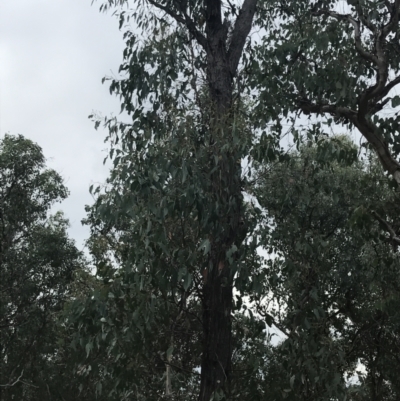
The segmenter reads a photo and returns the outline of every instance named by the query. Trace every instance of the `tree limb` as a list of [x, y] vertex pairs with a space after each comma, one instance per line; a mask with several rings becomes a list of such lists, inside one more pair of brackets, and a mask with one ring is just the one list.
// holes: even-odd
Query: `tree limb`
[[397, 85], [400, 83], [400, 76], [397, 76], [397, 77], [388, 83], [382, 90], [378, 97], [377, 96], [378, 100], [379, 100], [386, 96], [390, 91], [392, 89]]
[[229, 47], [228, 54], [230, 68], [232, 76], [236, 75], [238, 64], [243, 51], [244, 46], [247, 38], [251, 29], [254, 16], [256, 11], [256, 7], [258, 0], [245, 0], [237, 18], [235, 24], [231, 39], [231, 43]]
[[166, 13], [178, 22], [186, 26], [189, 31], [201, 46], [206, 50], [207, 43], [206, 39], [202, 33], [198, 30], [195, 23], [190, 17], [184, 10], [180, 9], [181, 15], [175, 12], [170, 8], [161, 4], [154, 0], [147, 0], [150, 4]]
[[390, 234], [391, 240], [395, 243], [400, 246], [400, 237], [396, 235], [395, 231], [394, 230], [390, 224], [384, 219], [375, 211], [372, 211], [372, 215], [385, 227], [386, 231]]
[[13, 383], [5, 384], [0, 384], [0, 387], [12, 387], [21, 381], [21, 379], [24, 373], [24, 369], [23, 368], [20, 375]]

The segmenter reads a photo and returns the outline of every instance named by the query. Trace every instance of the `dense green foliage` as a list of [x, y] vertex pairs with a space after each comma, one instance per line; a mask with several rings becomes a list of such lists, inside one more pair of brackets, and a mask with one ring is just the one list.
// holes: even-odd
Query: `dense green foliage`
[[[396, 245], [382, 230], [378, 221], [373, 219], [368, 210], [377, 210], [389, 221], [397, 218], [399, 211], [398, 194], [390, 188], [375, 160], [357, 161], [350, 165], [339, 156], [355, 147], [345, 138], [339, 137], [333, 147], [340, 159], [326, 164], [326, 155], [322, 165], [317, 147], [302, 146], [300, 151], [292, 154], [289, 162], [282, 165], [262, 166], [254, 193], [261, 205], [266, 211], [265, 221], [260, 230], [263, 240], [274, 257], [268, 260], [266, 265], [268, 280], [265, 284], [263, 303], [257, 298], [258, 310], [263, 316], [267, 314], [288, 337], [284, 344], [293, 388], [306, 399], [330, 399], [343, 396], [365, 399], [396, 399], [400, 387], [397, 373], [399, 369], [399, 306], [400, 284], [399, 277], [400, 261]], [[348, 388], [347, 380], [362, 363], [367, 372], [362, 381], [366, 386]]]
[[322, 120], [330, 127], [341, 125], [359, 131], [376, 152], [384, 169], [394, 176], [400, 186], [400, 164], [398, 157], [400, 151], [399, 132], [400, 117], [396, 111], [400, 101], [395, 89], [400, 82], [399, 5], [397, 1], [337, 0], [285, 2], [287, 1], [261, 2], [263, 6], [260, 15], [261, 23], [268, 32], [254, 48], [253, 71], [251, 87], [255, 91], [260, 113], [268, 111], [278, 118], [291, 117], [299, 112], [306, 116]]
[[26, 400], [49, 399], [60, 397], [59, 390], [66, 387], [63, 383], [63, 365], [67, 360], [60, 361], [59, 357], [62, 352], [59, 345], [62, 338], [61, 329], [57, 321], [66, 300], [70, 297], [75, 274], [84, 267], [82, 256], [67, 233], [68, 223], [61, 212], [49, 216], [49, 210], [55, 203], [65, 199], [68, 193], [59, 174], [53, 170], [45, 168], [45, 160], [40, 147], [31, 141], [21, 136], [6, 135], [0, 142], [0, 291], [1, 295], [0, 312], [0, 396], [2, 400], [20, 399]]
[[[232, 399], [262, 400], [269, 396], [277, 400], [292, 397], [317, 400], [337, 398], [395, 400], [399, 392], [398, 368], [400, 282], [399, 277], [400, 262], [395, 244], [370, 213], [372, 209], [391, 222], [398, 214], [397, 192], [390, 186], [375, 159], [358, 160], [355, 146], [344, 136], [316, 144], [302, 145], [299, 151], [292, 151], [284, 161], [265, 163], [255, 166], [256, 173], [248, 188], [264, 213], [258, 220], [257, 234], [260, 244], [273, 255], [262, 262], [258, 259], [246, 259], [247, 269], [254, 267], [246, 283], [237, 275], [241, 288], [233, 317], [234, 344]], [[197, 278], [185, 290], [185, 276], [176, 269], [177, 288], [175, 297], [159, 290], [159, 282], [145, 266], [141, 271], [118, 268], [126, 265], [129, 255], [137, 250], [134, 229], [135, 220], [125, 218], [119, 225], [108, 228], [92, 214], [88, 221], [92, 224], [91, 250], [97, 261], [98, 274], [104, 281], [103, 290], [83, 308], [79, 304], [86, 322], [86, 329], [81, 334], [95, 350], [98, 346], [112, 358], [98, 368], [109, 375], [100, 374], [97, 378], [102, 384], [114, 389], [116, 398], [157, 400], [165, 397], [168, 371], [174, 400], [194, 397], [198, 392], [198, 373], [201, 332], [201, 318], [199, 314], [201, 287], [196, 288]], [[277, 327], [286, 338], [277, 348], [270, 345], [262, 320]], [[157, 271], [161, 274], [169, 266], [166, 258]], [[170, 234], [182, 228], [170, 222]], [[178, 290], [187, 295], [184, 304]], [[243, 304], [243, 296], [249, 300]]]

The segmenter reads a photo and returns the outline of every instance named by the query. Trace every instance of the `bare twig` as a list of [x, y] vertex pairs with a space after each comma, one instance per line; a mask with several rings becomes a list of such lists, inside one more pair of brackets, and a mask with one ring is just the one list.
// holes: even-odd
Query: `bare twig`
[[5, 384], [0, 384], [0, 387], [12, 387], [18, 383], [21, 382], [21, 379], [24, 373], [24, 369], [23, 368], [20, 375], [13, 383]]

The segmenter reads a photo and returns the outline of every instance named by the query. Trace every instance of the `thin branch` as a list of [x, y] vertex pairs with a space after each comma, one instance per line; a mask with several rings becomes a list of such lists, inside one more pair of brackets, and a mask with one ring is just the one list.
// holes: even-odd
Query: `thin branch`
[[343, 118], [343, 117], [351, 121], [353, 121], [357, 116], [357, 112], [353, 110], [346, 107], [341, 107], [331, 104], [317, 104], [313, 103], [306, 98], [299, 99], [299, 105], [304, 114], [311, 114], [309, 113], [318, 114], [328, 113], [336, 117]]
[[398, 25], [399, 19], [400, 0], [396, 0], [394, 4], [389, 3], [391, 2], [385, 1], [386, 8], [387, 7], [390, 14], [391, 14], [391, 18], [389, 22], [383, 27], [382, 32], [383, 36], [386, 37], [389, 33], [391, 31]]
[[15, 381], [14, 383], [10, 384], [0, 384], [0, 387], [11, 387], [15, 385], [19, 382], [21, 382], [21, 379], [24, 373], [24, 369], [22, 369], [22, 371], [20, 375]]
[[201, 46], [206, 50], [207, 44], [206, 39], [202, 33], [198, 30], [194, 22], [187, 13], [181, 10], [182, 15], [178, 14], [168, 7], [161, 4], [154, 0], [147, 0], [150, 4], [166, 13], [178, 22], [186, 26], [189, 31]]
[[317, 16], [322, 15], [327, 15], [340, 21], [347, 21], [353, 26], [355, 34], [355, 42], [356, 48], [358, 52], [364, 59], [369, 61], [377, 65], [378, 61], [376, 56], [368, 52], [363, 48], [361, 38], [360, 22], [355, 20], [350, 14], [342, 14], [332, 11], [324, 9], [319, 10], [315, 11], [314, 10], [313, 15]]
[[[387, 103], [392, 99], [390, 98], [386, 98], [385, 100], [380, 103], [377, 103], [373, 105], [372, 106], [369, 110], [369, 114], [373, 115], [382, 110]], [[383, 95], [382, 97], [384, 97]]]
[[232, 4], [229, 0], [227, 0], [227, 2], [230, 7], [233, 14], [235, 14], [235, 16], [238, 16], [238, 14], [236, 10], [236, 6]]
[[378, 100], [379, 100], [386, 96], [390, 91], [392, 89], [397, 85], [400, 83], [400, 76], [397, 76], [396, 78], [391, 81], [382, 89], [380, 95], [379, 93]]
[[358, 16], [363, 25], [367, 27], [373, 34], [376, 34], [377, 32], [377, 27], [369, 20], [365, 17], [363, 12], [362, 8], [359, 3], [355, 3], [357, 4], [355, 5]]
[[372, 215], [382, 224], [390, 235], [391, 236], [391, 240], [400, 246], [400, 237], [396, 235], [396, 233], [390, 224], [384, 219], [375, 211], [372, 211]]

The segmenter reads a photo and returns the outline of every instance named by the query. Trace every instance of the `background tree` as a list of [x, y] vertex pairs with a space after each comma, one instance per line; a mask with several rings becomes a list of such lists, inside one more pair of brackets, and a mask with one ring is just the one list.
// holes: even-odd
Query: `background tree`
[[33, 142], [21, 136], [6, 135], [0, 142], [0, 290], [1, 296], [0, 313], [0, 395], [2, 400], [21, 399], [27, 400], [52, 398], [51, 393], [57, 389], [53, 382], [54, 375], [49, 368], [58, 356], [59, 327], [56, 323], [57, 317], [70, 293], [75, 273], [84, 268], [84, 262], [81, 254], [67, 234], [68, 222], [60, 211], [49, 217], [49, 210], [55, 203], [65, 199], [68, 193], [59, 174], [53, 170], [45, 168], [45, 160], [40, 147]]
[[[291, 386], [299, 398], [318, 400], [350, 398], [368, 400], [394, 400], [399, 396], [398, 376], [392, 373], [399, 370], [399, 318], [400, 286], [399, 277], [400, 263], [397, 245], [380, 224], [368, 212], [369, 205], [373, 205], [386, 219], [391, 220], [398, 214], [397, 192], [390, 188], [375, 157], [368, 161], [354, 161], [356, 148], [346, 137], [338, 137], [331, 140], [324, 139], [320, 145], [302, 146], [299, 151], [293, 152], [288, 162], [261, 167], [254, 194], [267, 213], [260, 232], [266, 245], [275, 256], [267, 260], [268, 279], [263, 294], [270, 294], [262, 301], [255, 299], [258, 311], [271, 323], [275, 323], [287, 337], [282, 347], [286, 356], [282, 359], [289, 369]], [[347, 379], [356, 372], [359, 362], [365, 366], [364, 387], [348, 386]]]

